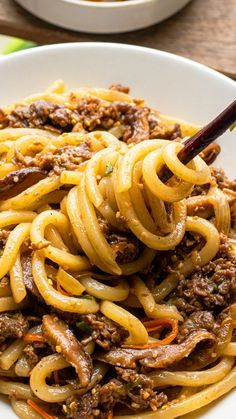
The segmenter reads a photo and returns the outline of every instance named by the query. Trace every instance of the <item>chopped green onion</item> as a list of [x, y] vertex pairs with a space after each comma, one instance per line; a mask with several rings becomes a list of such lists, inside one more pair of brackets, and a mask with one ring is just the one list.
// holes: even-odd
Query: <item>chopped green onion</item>
[[86, 322], [82, 321], [83, 322], [76, 322], [76, 326], [84, 332], [90, 334], [91, 334], [92, 330], [92, 329]]
[[108, 175], [113, 172], [113, 166], [111, 162], [109, 162], [106, 166], [105, 176], [106, 175]]
[[123, 394], [124, 393], [133, 389], [137, 388], [141, 388], [144, 384], [144, 379], [143, 381], [142, 377], [139, 377], [136, 381], [132, 382], [125, 383], [120, 389], [119, 387], [119, 392]]
[[93, 296], [86, 294], [82, 295], [79, 295], [78, 298], [89, 299], [87, 300], [95, 301], [95, 298]]

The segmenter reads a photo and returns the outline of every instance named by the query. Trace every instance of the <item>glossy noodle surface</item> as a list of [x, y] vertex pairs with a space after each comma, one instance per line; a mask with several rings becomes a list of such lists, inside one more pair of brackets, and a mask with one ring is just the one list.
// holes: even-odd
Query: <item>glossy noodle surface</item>
[[[236, 182], [228, 179], [223, 171], [210, 166], [220, 151], [219, 145], [212, 145], [187, 165], [183, 165], [178, 158], [185, 137], [197, 132], [199, 127], [162, 114], [148, 107], [143, 100], [130, 95], [128, 88], [117, 84], [108, 88], [80, 88], [69, 91], [60, 79], [46, 90], [0, 110], [0, 392], [10, 398], [13, 410], [21, 418], [50, 419], [64, 417], [77, 419], [142, 418], [176, 418], [213, 402], [236, 386], [235, 358], [236, 354], [236, 235], [235, 231], [236, 209]], [[167, 183], [163, 183], [161, 175], [164, 165], [174, 174]]]

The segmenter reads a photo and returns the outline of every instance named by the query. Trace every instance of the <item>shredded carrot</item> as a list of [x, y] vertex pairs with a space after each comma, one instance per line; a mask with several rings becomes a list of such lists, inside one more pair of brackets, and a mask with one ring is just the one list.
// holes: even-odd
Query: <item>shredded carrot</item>
[[55, 416], [53, 416], [49, 414], [45, 411], [33, 401], [30, 399], [28, 399], [27, 402], [27, 404], [37, 412], [45, 419], [57, 419], [57, 417]]
[[58, 370], [57, 370], [53, 372], [54, 380], [55, 384], [59, 385], [59, 377]]
[[172, 319], [153, 319], [151, 320], [143, 321], [143, 325], [144, 325], [148, 332], [152, 332], [157, 330], [162, 329], [166, 326], [170, 325], [173, 329], [173, 325], [177, 324], [176, 323], [176, 320]]
[[30, 342], [28, 343], [35, 342], [46, 342], [46, 339], [40, 334], [28, 333], [23, 337], [23, 341], [26, 342]]
[[72, 294], [65, 291], [60, 284], [58, 280], [57, 283], [57, 291], [58, 291], [62, 294], [66, 296], [68, 296], [72, 295]]
[[148, 332], [157, 331], [166, 326], [166, 325], [170, 325], [172, 328], [171, 332], [167, 335], [164, 339], [151, 342], [146, 343], [148, 344], [140, 345], [124, 345], [122, 346], [127, 348], [142, 349], [146, 349], [157, 346], [170, 344], [176, 337], [178, 333], [178, 321], [174, 319], [155, 319], [157, 320], [152, 320], [143, 322], [143, 323], [146, 328]]
[[153, 320], [143, 321], [143, 324], [148, 332], [161, 331], [165, 326], [166, 325], [170, 325], [169, 320], [166, 321], [162, 319], [155, 319], [157, 320]]

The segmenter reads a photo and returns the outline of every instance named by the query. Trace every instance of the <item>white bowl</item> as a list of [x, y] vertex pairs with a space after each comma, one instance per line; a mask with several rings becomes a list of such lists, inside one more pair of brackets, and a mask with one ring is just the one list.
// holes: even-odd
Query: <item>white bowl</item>
[[[165, 113], [197, 123], [203, 124], [209, 121], [236, 97], [236, 85], [233, 81], [218, 73], [195, 62], [167, 53], [140, 47], [126, 45], [95, 43], [74, 43], [41, 47], [13, 54], [0, 59], [1, 98], [0, 105], [7, 104], [17, 101], [30, 94], [43, 91], [47, 85], [58, 78], [63, 78], [69, 87], [88, 86], [106, 87], [115, 83], [119, 83], [130, 86], [133, 94], [139, 97], [144, 97], [150, 105]], [[193, 415], [189, 415], [184, 419], [220, 419], [224, 417], [235, 419], [235, 401], [233, 391], [216, 403], [198, 411]], [[222, 152], [217, 161], [217, 165], [224, 168], [229, 175], [235, 177], [236, 173], [235, 162], [236, 148], [235, 133], [226, 132], [220, 141]], [[7, 403], [0, 401], [0, 411], [4, 419], [11, 419], [16, 417]]]
[[108, 2], [97, 2], [82, 0], [15, 0], [29, 11], [39, 17], [49, 22], [65, 28], [88, 33], [120, 33], [144, 28], [159, 22], [169, 17], [178, 11], [187, 4], [191, 0], [131, 0]]

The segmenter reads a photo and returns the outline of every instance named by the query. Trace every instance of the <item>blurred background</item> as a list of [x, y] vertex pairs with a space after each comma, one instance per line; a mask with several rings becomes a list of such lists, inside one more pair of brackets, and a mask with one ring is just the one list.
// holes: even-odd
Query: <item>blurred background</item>
[[[215, 69], [236, 80], [236, 0], [139, 0], [117, 1], [113, 0], [100, 2], [91, 1], [51, 0], [0, 0], [0, 50], [1, 54], [12, 52], [18, 49], [32, 47], [36, 43], [41, 45], [68, 42], [92, 42], [96, 41], [124, 43], [149, 47], [166, 51], [192, 59]], [[1, 35], [6, 35], [30, 40], [30, 43], [23, 42], [18, 39], [10, 40]]]
[[27, 41], [20, 38], [11, 37], [2, 35], [0, 35], [0, 55], [4, 55], [7, 54], [21, 50], [28, 48], [30, 48], [36, 46], [37, 44], [31, 41]]

